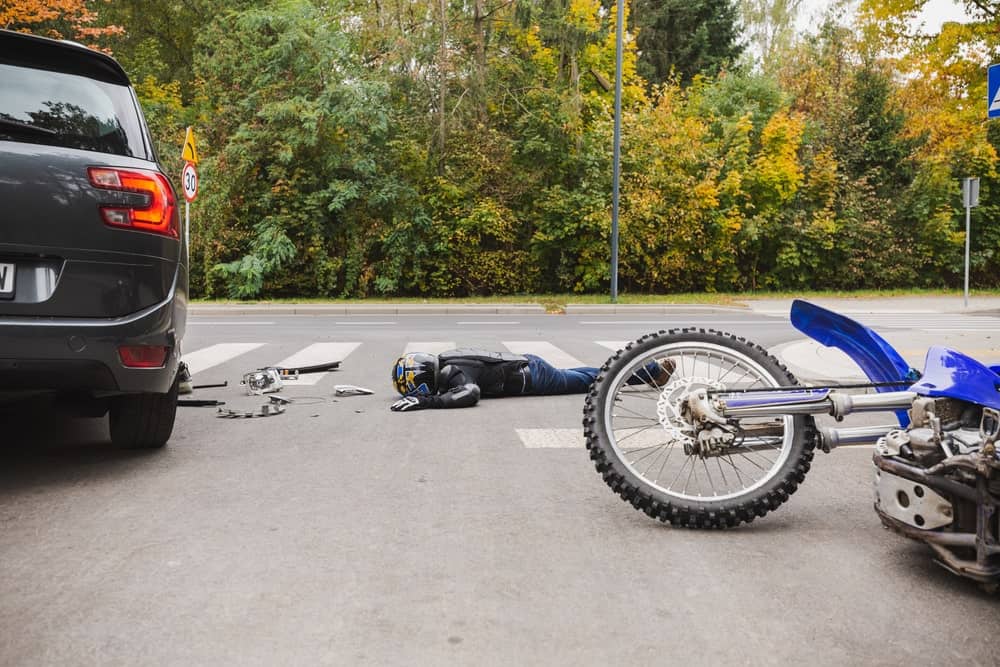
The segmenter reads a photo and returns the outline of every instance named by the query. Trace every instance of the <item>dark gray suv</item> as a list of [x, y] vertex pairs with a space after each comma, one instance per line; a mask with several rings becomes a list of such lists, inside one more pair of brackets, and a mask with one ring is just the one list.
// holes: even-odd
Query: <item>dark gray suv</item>
[[188, 283], [187, 252], [176, 192], [158, 162], [137, 98], [122, 67], [110, 57], [80, 45], [0, 30], [0, 393], [5, 399], [41, 392], [94, 417], [109, 413], [112, 442], [125, 447], [160, 447], [169, 439], [175, 419], [181, 339], [185, 330]]

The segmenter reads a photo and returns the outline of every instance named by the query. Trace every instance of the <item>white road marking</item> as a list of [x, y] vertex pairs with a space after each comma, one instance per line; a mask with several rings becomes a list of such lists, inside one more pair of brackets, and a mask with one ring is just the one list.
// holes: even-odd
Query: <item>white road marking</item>
[[552, 344], [545, 341], [503, 341], [502, 344], [511, 352], [518, 354], [533, 354], [540, 357], [557, 368], [570, 368], [583, 367], [587, 365]]
[[218, 321], [211, 321], [194, 319], [190, 319], [186, 322], [190, 325], [199, 325], [222, 326], [228, 325], [239, 326], [245, 325], [248, 326], [256, 326], [273, 325], [276, 323], [272, 321], [240, 321], [236, 320]]
[[455, 349], [457, 345], [452, 341], [435, 341], [431, 342], [411, 342], [407, 344], [403, 354], [415, 352], [425, 352], [431, 354], [439, 354], [445, 351]]
[[[359, 342], [325, 342], [312, 344], [276, 364], [279, 367], [291, 368], [304, 366], [308, 366], [337, 361], [342, 361], [362, 343]], [[328, 373], [312, 373], [299, 375], [299, 379], [288, 381], [287, 385], [291, 387], [299, 385], [314, 385], [320, 382]]]
[[574, 428], [554, 428], [552, 429], [515, 429], [525, 448], [583, 448], [585, 441], [582, 429]]
[[671, 316], [671, 320], [667, 321], [663, 319], [655, 320], [632, 321], [626, 320], [582, 320], [578, 324], [589, 325], [646, 325], [663, 329], [693, 326], [712, 327], [719, 325], [755, 325], [774, 326], [774, 321], [758, 320], [724, 321], [720, 320], [686, 319], [680, 322], [676, 316]]
[[199, 373], [263, 346], [265, 343], [221, 343], [189, 353], [183, 355], [183, 359], [193, 376]]
[[624, 349], [625, 347], [630, 341], [594, 341], [599, 345], [614, 352]]
[[387, 325], [396, 325], [398, 322], [390, 321], [336, 321], [335, 324], [338, 325], [371, 326], [380, 325], [378, 326]]
[[455, 324], [462, 325], [517, 325], [521, 323], [517, 321], [459, 321]]

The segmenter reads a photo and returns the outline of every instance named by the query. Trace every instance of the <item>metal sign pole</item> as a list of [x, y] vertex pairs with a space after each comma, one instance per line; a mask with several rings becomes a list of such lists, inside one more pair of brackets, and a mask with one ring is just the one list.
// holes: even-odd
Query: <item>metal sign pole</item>
[[185, 200], [185, 238], [186, 258], [188, 266], [190, 267], [190, 226], [189, 215], [190, 203]]
[[969, 273], [970, 251], [970, 215], [971, 207], [966, 206], [966, 227], [965, 250], [964, 284], [964, 306], [968, 308], [969, 292]]
[[617, 5], [616, 56], [616, 69], [614, 111], [613, 166], [612, 236], [611, 241], [611, 302], [616, 304], [618, 295], [618, 231], [620, 186], [621, 102], [622, 94], [624, 0], [618, 0]]
[[970, 242], [971, 238], [971, 231], [970, 218], [971, 208], [978, 205], [979, 195], [979, 177], [971, 177], [962, 179], [962, 184], [963, 204], [966, 210], [965, 258], [964, 275], [964, 303], [966, 308], [968, 307], [969, 291]]

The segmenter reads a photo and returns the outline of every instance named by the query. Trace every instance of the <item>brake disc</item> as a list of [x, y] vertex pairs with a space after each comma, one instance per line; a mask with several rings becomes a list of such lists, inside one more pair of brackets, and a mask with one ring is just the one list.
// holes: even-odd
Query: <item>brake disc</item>
[[681, 403], [693, 390], [705, 388], [717, 390], [724, 390], [725, 386], [717, 380], [705, 377], [691, 376], [677, 379], [662, 387], [657, 404], [657, 414], [659, 422], [666, 433], [672, 444], [695, 445], [695, 434], [693, 425], [687, 422], [681, 412]]

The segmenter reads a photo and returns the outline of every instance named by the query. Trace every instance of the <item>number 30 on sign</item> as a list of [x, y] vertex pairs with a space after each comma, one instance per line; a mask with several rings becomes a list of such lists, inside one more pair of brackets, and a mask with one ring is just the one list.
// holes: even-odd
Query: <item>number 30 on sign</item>
[[198, 176], [195, 166], [188, 162], [184, 167], [182, 173], [182, 183], [183, 193], [186, 201], [191, 202], [195, 200], [198, 192]]

